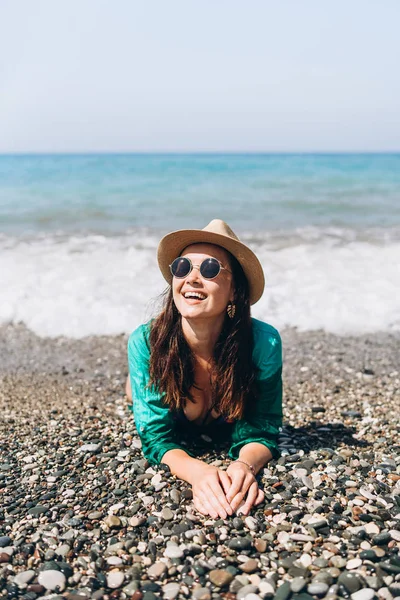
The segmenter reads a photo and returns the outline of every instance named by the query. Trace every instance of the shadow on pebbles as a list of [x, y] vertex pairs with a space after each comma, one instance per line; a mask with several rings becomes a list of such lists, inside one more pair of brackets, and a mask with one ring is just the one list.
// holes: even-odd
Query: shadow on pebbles
[[[167, 468], [150, 466], [141, 455], [140, 442], [122, 390], [126, 374], [125, 337], [41, 340], [21, 326], [0, 328], [0, 598], [68, 598], [72, 600], [111, 598], [139, 600], [194, 598], [198, 600], [274, 598], [278, 600], [344, 599], [358, 600], [389, 599], [400, 595], [400, 457], [399, 337], [386, 334], [345, 339], [321, 332], [301, 333], [291, 329], [283, 332], [285, 352], [285, 424], [280, 436], [281, 458], [269, 464], [258, 476], [265, 493], [265, 502], [247, 517], [242, 515], [215, 521], [199, 515], [193, 508], [189, 486], [170, 475]], [[213, 451], [211, 442], [205, 438], [204, 459], [223, 468], [228, 464], [225, 451]]]

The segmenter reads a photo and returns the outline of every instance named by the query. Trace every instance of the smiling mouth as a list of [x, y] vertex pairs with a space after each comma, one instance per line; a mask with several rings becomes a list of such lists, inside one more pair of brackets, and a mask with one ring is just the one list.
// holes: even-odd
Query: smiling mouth
[[198, 292], [187, 292], [184, 294], [184, 298], [187, 299], [192, 299], [199, 300], [201, 301], [206, 299], [207, 297], [207, 296]]

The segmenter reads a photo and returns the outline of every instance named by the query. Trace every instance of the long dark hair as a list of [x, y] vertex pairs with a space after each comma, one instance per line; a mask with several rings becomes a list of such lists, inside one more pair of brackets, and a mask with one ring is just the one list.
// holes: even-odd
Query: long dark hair
[[[252, 361], [253, 341], [250, 312], [249, 291], [248, 281], [239, 262], [230, 254], [230, 260], [235, 288], [234, 303], [237, 311], [232, 319], [226, 314], [222, 330], [214, 349], [211, 376], [212, 402], [214, 409], [228, 419], [242, 419], [247, 402], [252, 395], [252, 388], [255, 376], [255, 368]], [[183, 410], [187, 399], [194, 401], [191, 391], [194, 381], [194, 356], [183, 334], [181, 317], [173, 300], [172, 288], [168, 288], [165, 293], [163, 309], [152, 323], [150, 335], [150, 382], [164, 397], [164, 402], [174, 411]]]

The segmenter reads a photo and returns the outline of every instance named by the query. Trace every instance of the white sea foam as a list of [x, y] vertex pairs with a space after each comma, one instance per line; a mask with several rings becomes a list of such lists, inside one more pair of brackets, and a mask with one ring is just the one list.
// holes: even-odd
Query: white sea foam
[[[42, 337], [63, 335], [77, 338], [92, 334], [112, 334], [127, 333], [156, 313], [156, 299], [166, 285], [158, 270], [155, 257], [157, 237], [142, 230], [120, 237], [89, 236], [85, 237], [39, 237], [28, 240], [0, 237], [0, 322], [22, 322]], [[266, 274], [267, 285], [263, 298], [253, 307], [253, 315], [278, 327], [295, 326], [302, 330], [321, 329], [340, 334], [358, 334], [377, 331], [400, 331], [400, 242], [397, 235], [364, 233], [336, 230], [325, 231], [308, 229], [289, 234], [279, 233], [247, 238], [261, 260]]]

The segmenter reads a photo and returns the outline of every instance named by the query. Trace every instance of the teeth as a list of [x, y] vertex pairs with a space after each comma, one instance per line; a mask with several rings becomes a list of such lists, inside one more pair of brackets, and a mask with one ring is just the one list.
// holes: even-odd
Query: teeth
[[196, 292], [186, 292], [184, 295], [185, 298], [197, 298], [201, 300], [203, 300], [207, 297], [206, 296], [200, 293]]

